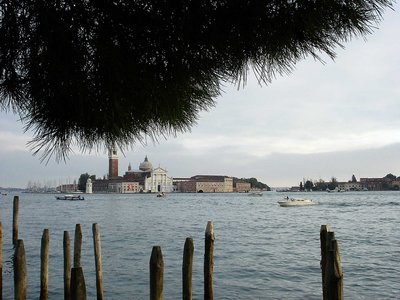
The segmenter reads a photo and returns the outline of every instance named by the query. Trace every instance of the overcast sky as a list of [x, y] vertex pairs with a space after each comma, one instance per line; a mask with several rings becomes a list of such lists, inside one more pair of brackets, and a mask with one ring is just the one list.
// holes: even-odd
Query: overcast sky
[[[395, 11], [386, 11], [380, 27], [365, 40], [355, 39], [345, 45], [345, 49], [337, 49], [337, 57], [334, 62], [327, 58], [323, 65], [310, 58], [299, 63], [291, 74], [276, 78], [271, 84], [260, 86], [254, 78], [250, 76], [245, 88], [226, 85], [222, 96], [217, 99], [216, 107], [202, 113], [195, 127], [189, 132], [165, 139], [161, 138], [158, 143], [149, 142], [146, 146], [138, 145], [131, 151], [119, 155], [119, 174], [126, 172], [129, 162], [135, 170], [147, 155], [153, 166], [160, 166], [168, 170], [170, 177], [188, 177], [199, 174], [211, 174], [241, 177], [254, 177], [272, 187], [297, 185], [304, 179], [329, 181], [333, 177], [340, 181], [350, 180], [353, 174], [357, 177], [382, 177], [389, 173], [400, 177], [400, 4], [395, 4]], [[29, 133], [24, 133], [23, 126], [14, 115], [2, 112], [0, 116], [0, 187], [26, 187], [29, 182], [36, 182], [42, 185], [57, 185], [61, 183], [73, 183], [83, 172], [102, 176], [108, 173], [108, 157], [106, 152], [78, 153], [71, 154], [67, 163], [56, 163], [53, 158], [48, 164], [41, 163], [39, 157], [33, 156], [26, 144], [33, 136]]]

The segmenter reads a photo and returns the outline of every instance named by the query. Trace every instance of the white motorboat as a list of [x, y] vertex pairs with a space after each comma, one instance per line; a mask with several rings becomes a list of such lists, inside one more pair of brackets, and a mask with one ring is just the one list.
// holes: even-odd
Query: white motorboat
[[78, 200], [84, 200], [84, 197], [80, 195], [76, 195], [68, 194], [67, 195], [59, 196], [55, 196], [57, 200], [71, 200], [69, 201]]
[[283, 199], [285, 200], [279, 201], [278, 200], [278, 204], [282, 207], [302, 206], [306, 206], [313, 205], [317, 204], [317, 203], [310, 199], [295, 198], [291, 198], [287, 197]]

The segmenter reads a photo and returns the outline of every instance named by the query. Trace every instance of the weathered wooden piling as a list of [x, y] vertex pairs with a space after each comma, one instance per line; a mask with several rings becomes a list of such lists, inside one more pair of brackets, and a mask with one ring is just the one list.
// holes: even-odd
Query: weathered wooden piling
[[182, 269], [182, 299], [185, 300], [192, 300], [192, 270], [193, 262], [194, 246], [193, 239], [191, 238], [186, 238], [186, 240], [184, 246], [183, 258]]
[[74, 249], [74, 256], [73, 267], [76, 268], [81, 267], [81, 257], [82, 239], [82, 231], [81, 226], [80, 224], [76, 224], [75, 230]]
[[40, 300], [44, 300], [48, 299], [48, 275], [49, 253], [49, 231], [48, 229], [44, 229], [41, 242], [41, 261], [40, 278], [41, 282], [40, 287]]
[[160, 246], [154, 246], [152, 250], [150, 261], [150, 300], [163, 300], [163, 285], [164, 265], [163, 258]]
[[15, 245], [14, 260], [14, 300], [25, 300], [27, 295], [27, 274], [26, 259], [24, 245], [23, 240], [17, 240]]
[[64, 231], [63, 244], [64, 265], [64, 300], [70, 300], [71, 298], [70, 286], [71, 280], [71, 265], [70, 244], [70, 239], [68, 231]]
[[214, 230], [212, 221], [208, 221], [205, 233], [205, 243], [204, 266], [204, 300], [213, 300], [213, 260], [214, 242], [215, 238], [214, 234]]
[[98, 300], [102, 300], [104, 296], [103, 295], [103, 291], [102, 270], [102, 261], [101, 250], [100, 235], [99, 228], [97, 222], [92, 225], [93, 236], [94, 250], [95, 261], [96, 275], [96, 288], [97, 298]]
[[13, 231], [12, 233], [13, 245], [16, 245], [18, 238], [18, 224], [19, 206], [19, 198], [18, 196], [14, 196], [13, 203]]
[[70, 284], [71, 290], [71, 300], [86, 300], [86, 288], [84, 276], [82, 267], [75, 267], [71, 269], [71, 286]]
[[[326, 277], [325, 281], [327, 290], [327, 300], [343, 300], [343, 276], [340, 257], [337, 240], [333, 238], [329, 242], [327, 252]], [[329, 239], [329, 233], [328, 235], [328, 241]]]
[[3, 233], [2, 224], [0, 221], [0, 300], [2, 300], [3, 290], [3, 280], [2, 276], [3, 268]]
[[320, 264], [322, 276], [322, 285], [323, 295], [327, 294], [326, 293], [325, 284], [325, 278], [326, 262], [327, 242], [327, 237], [328, 233], [330, 230], [330, 225], [321, 225], [320, 234], [320, 241], [321, 255], [321, 259]]
[[[325, 228], [321, 227], [321, 268], [323, 276], [323, 300], [343, 300], [343, 274], [342, 270], [339, 250], [337, 241], [336, 241], [334, 232], [328, 231], [330, 229], [327, 227]], [[324, 243], [326, 248], [322, 251]], [[323, 239], [325, 239], [325, 244], [323, 240]]]

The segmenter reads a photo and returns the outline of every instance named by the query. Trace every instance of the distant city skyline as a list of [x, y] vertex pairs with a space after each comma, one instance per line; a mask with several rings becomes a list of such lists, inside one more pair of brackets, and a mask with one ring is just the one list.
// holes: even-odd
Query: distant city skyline
[[[76, 175], [71, 173], [54, 177], [51, 176], [33, 177], [27, 180], [25, 184], [10, 186], [0, 185], [1, 188], [27, 188], [28, 184], [38, 184], [42, 186], [46, 186], [55, 187], [62, 184], [71, 184], [78, 181], [80, 175], [87, 172], [91, 175], [95, 175], [99, 178], [108, 177], [108, 156], [106, 153], [102, 155], [90, 156], [82, 156], [80, 155], [71, 157], [72, 167], [68, 170], [77, 170]], [[308, 180], [315, 182], [321, 179], [328, 182], [334, 177], [341, 182], [345, 182], [351, 180], [353, 174], [358, 181], [361, 177], [374, 178], [381, 178], [391, 173], [398, 177], [400, 173], [387, 171], [383, 168], [379, 168], [380, 174], [364, 174], [355, 172], [351, 172], [346, 175], [339, 177], [334, 174], [328, 177], [314, 176], [306, 176], [300, 177], [285, 184], [272, 185], [256, 175], [252, 175], [247, 172], [243, 172], [249, 175], [219, 173], [215, 172], [205, 172], [189, 173], [182, 176], [171, 174], [172, 177], [189, 177], [202, 174], [219, 175], [223, 175], [241, 178], [248, 178], [253, 177], [273, 188], [297, 186], [301, 182]], [[282, 165], [282, 169], [289, 168], [289, 164], [293, 167], [297, 168], [299, 164], [306, 162], [310, 164], [316, 164], [316, 169], [320, 169], [329, 168], [330, 162], [324, 159], [333, 155], [325, 153], [318, 155], [304, 155], [301, 160], [290, 155], [285, 158], [276, 155], [276, 162], [285, 161], [285, 165]], [[385, 153], [390, 153], [400, 151], [400, 145], [392, 147], [388, 147], [388, 149], [375, 149], [375, 153], [371, 150], [358, 151], [354, 153], [350, 152], [345, 152], [336, 154], [336, 161], [342, 161], [349, 160], [356, 164], [365, 162], [379, 154], [383, 154], [383, 158], [385, 158]], [[128, 169], [130, 163], [133, 169], [137, 169], [143, 159], [134, 162], [127, 157], [123, 156], [119, 158], [119, 175], [124, 174]], [[102, 162], [103, 172], [101, 173], [91, 172], [85, 168], [85, 158], [88, 159], [87, 166]], [[273, 160], [268, 163], [271, 168], [277, 168], [277, 164], [273, 164]], [[282, 177], [284, 183], [284, 172], [279, 172], [275, 175]], [[154, 164], [155, 167], [159, 165], [164, 167], [163, 163]], [[254, 167], [255, 173], [259, 172], [255, 165]], [[65, 167], [69, 166], [68, 161]], [[83, 171], [78, 171], [80, 167]], [[166, 167], [168, 171], [171, 169]]]
[[[400, 175], [400, 90], [399, 74], [400, 68], [400, 30], [399, 3], [394, 3], [394, 11], [385, 11], [382, 22], [372, 35], [367, 36], [367, 40], [356, 39], [344, 44], [345, 49], [336, 49], [337, 57], [334, 62], [326, 58], [325, 65], [308, 58], [298, 64], [291, 74], [277, 77], [269, 84], [260, 86], [255, 78], [250, 73], [246, 86], [238, 88], [225, 83], [224, 93], [216, 99], [216, 106], [207, 112], [202, 112], [197, 123], [190, 132], [179, 134], [175, 137], [160, 137], [158, 143], [153, 143], [149, 140], [147, 146], [138, 144], [124, 155], [120, 154], [120, 169], [125, 170], [130, 162], [133, 167], [139, 164], [147, 154], [154, 166], [162, 165], [172, 177], [187, 177], [199, 174], [224, 175], [238, 177], [254, 177], [272, 187], [284, 187], [298, 184], [302, 179], [325, 180], [335, 177], [340, 181], [350, 180], [353, 174], [357, 177], [382, 177], [389, 173]], [[33, 156], [26, 143], [33, 137], [31, 132], [24, 133], [23, 126], [13, 114], [0, 112], [0, 187], [25, 187], [29, 181], [43, 182], [77, 180], [82, 172], [102, 176], [107, 174], [107, 151], [103, 149], [90, 153], [79, 153], [75, 147], [67, 163], [56, 163], [53, 158], [47, 163], [40, 163], [40, 156]]]

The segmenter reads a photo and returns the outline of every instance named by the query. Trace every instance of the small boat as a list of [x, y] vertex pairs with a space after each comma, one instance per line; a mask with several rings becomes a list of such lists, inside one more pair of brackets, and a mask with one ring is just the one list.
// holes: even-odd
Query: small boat
[[331, 190], [328, 188], [325, 190], [330, 193], [333, 192], [345, 192], [347, 191], [343, 189], [339, 189], [337, 186], [335, 189]]
[[261, 196], [264, 194], [260, 191], [249, 191], [248, 196]]
[[159, 193], [158, 193], [156, 197], [165, 197], [165, 193], [163, 192]]
[[57, 200], [71, 200], [69, 201], [78, 200], [84, 200], [84, 197], [80, 195], [76, 195], [68, 194], [67, 195], [59, 196], [55, 196]]
[[279, 201], [278, 200], [278, 204], [282, 207], [302, 206], [306, 206], [313, 205], [317, 204], [317, 203], [310, 199], [295, 198], [291, 198], [287, 197], [283, 199], [285, 200]]

